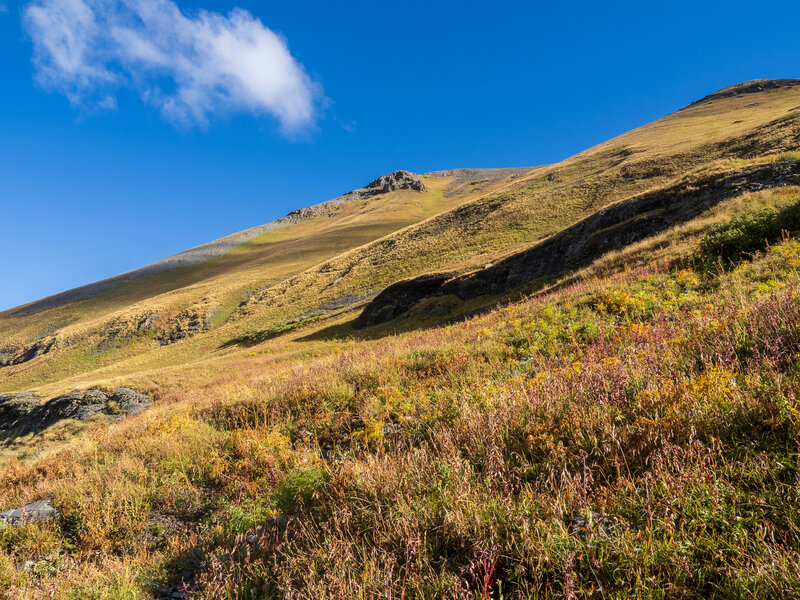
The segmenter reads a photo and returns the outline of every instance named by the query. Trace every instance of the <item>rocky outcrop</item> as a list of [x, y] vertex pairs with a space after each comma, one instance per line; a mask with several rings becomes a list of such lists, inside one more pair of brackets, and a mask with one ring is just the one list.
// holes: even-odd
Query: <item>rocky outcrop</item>
[[7, 433], [23, 434], [30, 433], [38, 433], [64, 419], [86, 420], [97, 415], [104, 415], [110, 418], [120, 418], [139, 413], [153, 403], [150, 398], [129, 388], [121, 387], [112, 392], [96, 389], [77, 391], [55, 397], [43, 403], [39, 398], [28, 392], [17, 394], [0, 394], [0, 434]]
[[374, 180], [363, 189], [362, 194], [370, 195], [387, 193], [404, 189], [410, 189], [415, 191], [422, 192], [426, 190], [424, 185], [417, 175], [408, 171], [399, 170], [394, 172], [380, 177]]
[[299, 209], [291, 212], [276, 223], [293, 224], [320, 216], [332, 216], [339, 207], [354, 201], [364, 200], [373, 196], [406, 189], [422, 192], [427, 190], [417, 174], [407, 171], [399, 170], [377, 178], [362, 188], [348, 192], [334, 199], [312, 206]]
[[379, 294], [369, 303], [356, 320], [356, 327], [361, 328], [387, 322], [405, 314], [420, 300], [425, 297], [434, 294], [440, 290], [442, 286], [451, 276], [446, 274], [435, 274], [433, 275], [426, 275], [412, 279], [398, 282], [388, 287]]
[[356, 326], [363, 327], [383, 323], [406, 314], [425, 297], [454, 295], [463, 301], [485, 295], [501, 295], [539, 280], [550, 280], [586, 266], [609, 251], [619, 249], [694, 218], [724, 200], [741, 194], [771, 187], [800, 184], [800, 163], [788, 160], [742, 169], [734, 173], [713, 174], [640, 195], [603, 209], [530, 248], [482, 269], [451, 277], [444, 275], [427, 275], [393, 284], [385, 289], [368, 304], [356, 322]]
[[731, 97], [744, 94], [758, 93], [767, 90], [788, 87], [800, 86], [800, 79], [761, 79], [741, 83], [728, 87], [706, 96], [692, 103], [690, 106], [713, 101], [719, 99]]
[[160, 316], [160, 311], [143, 313], [132, 317], [114, 319], [105, 326], [101, 333], [101, 340], [97, 347], [98, 351], [102, 352], [108, 350], [117, 343], [141, 333], [154, 330], [156, 326], [157, 321]]
[[209, 330], [211, 325], [211, 320], [216, 310], [210, 308], [205, 303], [201, 305], [189, 308], [170, 319], [165, 330], [158, 335], [157, 339], [163, 347], [194, 336]]
[[0, 367], [22, 364], [49, 352], [56, 346], [56, 337], [49, 337], [38, 340], [27, 346], [17, 349], [4, 349], [0, 354]]

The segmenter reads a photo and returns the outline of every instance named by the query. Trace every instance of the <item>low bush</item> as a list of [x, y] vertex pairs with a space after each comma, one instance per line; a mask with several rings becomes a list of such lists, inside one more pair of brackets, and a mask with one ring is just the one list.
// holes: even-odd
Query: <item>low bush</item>
[[795, 199], [780, 209], [765, 208], [734, 216], [729, 222], [712, 227], [701, 242], [701, 251], [708, 257], [718, 258], [728, 262], [737, 262], [744, 256], [764, 249], [768, 244], [779, 242], [782, 236], [800, 231], [800, 199]]

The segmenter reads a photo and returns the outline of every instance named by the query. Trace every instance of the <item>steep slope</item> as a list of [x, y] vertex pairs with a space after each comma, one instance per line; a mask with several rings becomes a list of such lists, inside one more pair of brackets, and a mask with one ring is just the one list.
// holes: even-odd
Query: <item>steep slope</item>
[[[160, 265], [171, 270], [128, 280], [95, 296], [73, 300], [65, 296], [0, 314], [0, 389], [11, 390], [50, 385], [79, 374], [82, 380], [137, 373], [237, 351], [236, 340], [260, 339], [249, 332], [280, 330], [289, 324], [360, 309], [370, 298], [399, 280], [424, 275], [421, 292], [406, 293], [413, 283], [386, 289], [368, 309], [360, 324], [375, 324], [406, 313], [428, 296], [445, 297], [444, 307], [433, 307], [442, 318], [453, 312], [452, 297], [465, 301], [484, 294], [502, 296], [537, 279], [551, 280], [590, 263], [603, 254], [694, 217], [723, 200], [759, 186], [784, 185], [795, 181], [791, 165], [772, 180], [767, 167], [779, 154], [796, 148], [800, 123], [800, 87], [795, 80], [769, 80], [735, 86], [706, 97], [673, 114], [552, 165], [520, 170], [455, 170], [419, 175], [420, 188], [395, 189], [381, 181], [313, 209], [302, 210], [254, 232], [210, 246], [225, 252], [208, 260], [201, 246], [202, 263], [181, 266], [181, 255]], [[558, 240], [573, 235], [569, 227], [577, 227], [602, 243], [583, 243], [579, 254], [565, 254]], [[623, 222], [640, 221], [644, 210], [661, 212], [645, 226], [621, 226]], [[547, 263], [546, 270], [524, 267], [531, 260]], [[558, 236], [537, 250], [533, 247], [551, 236]], [[700, 198], [687, 210], [688, 197]], [[405, 300], [396, 303], [402, 289]]]
[[[90, 346], [92, 364], [105, 359], [94, 351], [99, 347], [106, 356], [119, 342], [134, 341], [139, 336], [170, 339], [183, 333], [193, 334], [217, 326], [243, 301], [256, 290], [279, 281], [326, 259], [423, 219], [478, 195], [480, 189], [497, 184], [528, 169], [474, 172], [477, 190], [470, 186], [456, 190], [446, 189], [451, 177], [406, 175], [411, 178], [408, 184], [383, 185], [380, 178], [366, 187], [325, 203], [296, 211], [275, 222], [237, 234], [163, 260], [133, 272], [0, 313], [0, 365], [15, 367], [36, 358], [49, 362], [54, 353], [65, 352], [79, 355], [78, 362], [84, 361]], [[83, 368], [67, 357], [63, 373]]]

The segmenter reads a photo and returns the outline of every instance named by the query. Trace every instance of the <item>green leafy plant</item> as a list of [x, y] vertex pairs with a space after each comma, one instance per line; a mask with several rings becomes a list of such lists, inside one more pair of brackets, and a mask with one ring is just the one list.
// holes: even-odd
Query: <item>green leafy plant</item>
[[734, 262], [739, 260], [745, 255], [764, 249], [766, 245], [779, 241], [785, 233], [791, 234], [800, 231], [800, 199], [796, 199], [780, 209], [765, 208], [734, 216], [729, 222], [712, 227], [701, 242], [701, 251], [707, 256]]

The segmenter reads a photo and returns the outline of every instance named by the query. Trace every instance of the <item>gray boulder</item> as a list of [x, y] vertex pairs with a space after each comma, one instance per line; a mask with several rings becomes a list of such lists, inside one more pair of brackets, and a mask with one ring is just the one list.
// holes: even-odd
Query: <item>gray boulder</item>
[[104, 415], [110, 418], [120, 418], [139, 413], [153, 403], [150, 398], [131, 389], [122, 387], [110, 393], [99, 389], [76, 391], [56, 397], [42, 403], [39, 398], [27, 392], [16, 394], [0, 394], [0, 434], [7, 432], [15, 434], [38, 433], [64, 419], [86, 420], [98, 415]]
[[32, 503], [19, 508], [0, 513], [0, 528], [12, 526], [17, 526], [37, 522], [54, 520], [59, 517], [59, 512], [49, 504], [49, 501], [44, 500]]
[[425, 191], [425, 187], [418, 175], [405, 170], [399, 170], [392, 173], [379, 177], [366, 186], [362, 191], [368, 195], [386, 193], [403, 189], [409, 189], [417, 191]]

